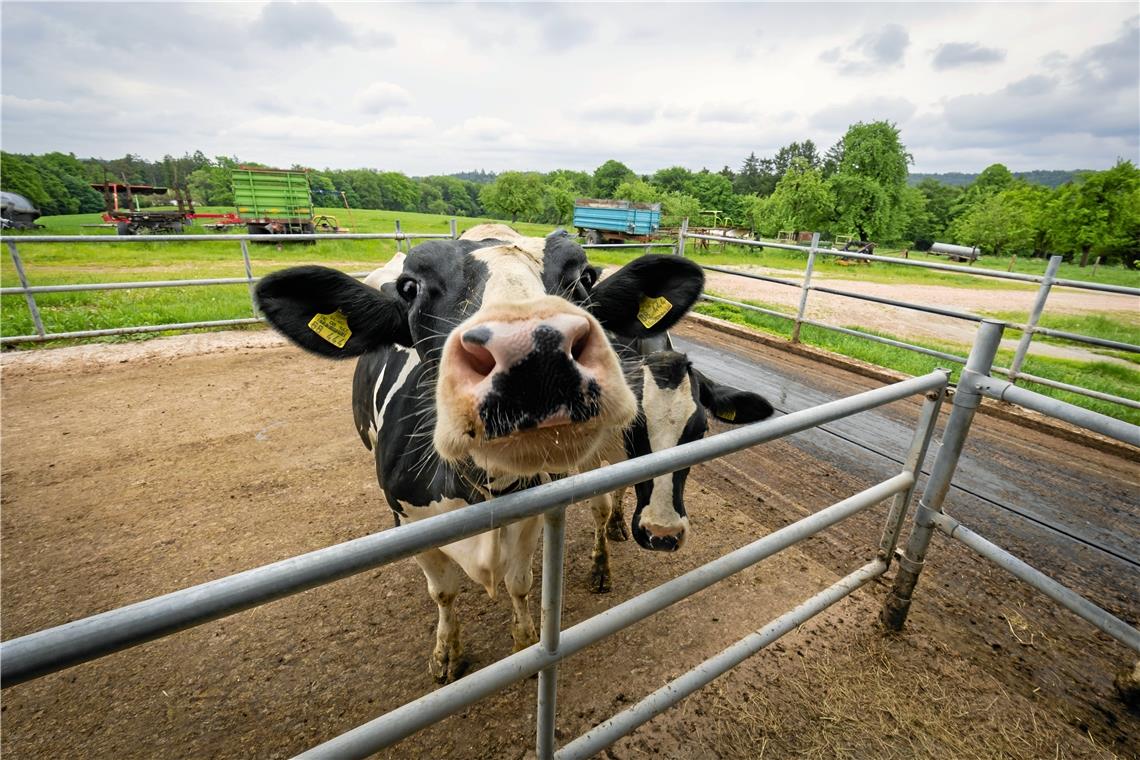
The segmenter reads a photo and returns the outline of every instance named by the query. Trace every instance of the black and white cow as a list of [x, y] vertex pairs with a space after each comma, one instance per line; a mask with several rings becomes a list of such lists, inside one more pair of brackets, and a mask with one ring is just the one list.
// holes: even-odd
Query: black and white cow
[[[638, 401], [606, 332], [633, 342], [665, 333], [689, 308], [699, 295], [704, 279], [698, 266], [675, 256], [643, 256], [601, 282], [579, 246], [563, 234], [529, 239], [502, 225], [485, 225], [466, 232], [462, 240], [425, 242], [372, 274], [363, 284], [338, 271], [316, 266], [297, 267], [270, 275], [257, 286], [258, 305], [272, 325], [303, 348], [331, 358], [360, 357], [354, 380], [354, 417], [364, 443], [374, 451], [379, 482], [398, 520], [415, 521], [625, 457], [623, 432], [638, 418]], [[438, 681], [455, 679], [464, 666], [454, 604], [463, 570], [493, 597], [502, 581], [513, 603], [512, 635], [517, 650], [537, 640], [527, 598], [533, 582], [531, 565], [541, 530], [541, 519], [532, 518], [422, 553], [416, 557], [439, 609], [436, 644], [428, 666]]]

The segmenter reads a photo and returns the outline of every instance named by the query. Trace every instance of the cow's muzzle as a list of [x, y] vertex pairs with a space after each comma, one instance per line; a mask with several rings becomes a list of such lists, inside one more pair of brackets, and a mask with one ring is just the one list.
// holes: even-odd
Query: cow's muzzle
[[651, 521], [642, 519], [642, 510], [638, 509], [634, 514], [631, 523], [633, 537], [641, 548], [656, 551], [678, 551], [684, 543], [687, 533], [688, 521], [687, 517], [680, 518], [677, 522], [667, 525], [658, 525]]

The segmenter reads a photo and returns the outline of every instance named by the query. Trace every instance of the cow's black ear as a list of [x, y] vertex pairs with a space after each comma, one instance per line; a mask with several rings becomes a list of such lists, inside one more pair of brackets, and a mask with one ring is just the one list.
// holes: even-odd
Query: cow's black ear
[[698, 381], [700, 401], [715, 417], [723, 421], [735, 424], [742, 424], [754, 422], [768, 418], [773, 414], [774, 409], [768, 401], [758, 394], [738, 389], [712, 381], [694, 369], [692, 370]]
[[640, 338], [663, 332], [673, 326], [695, 303], [703, 288], [705, 275], [698, 265], [681, 257], [670, 255], [646, 255], [634, 260], [598, 284], [593, 291], [590, 308], [593, 314], [606, 329], [623, 336]]
[[405, 302], [394, 293], [381, 291], [360, 282], [343, 272], [321, 266], [300, 266], [276, 272], [262, 279], [256, 287], [256, 302], [271, 326], [304, 349], [331, 358], [350, 358], [385, 345], [399, 344], [409, 347], [412, 343]]

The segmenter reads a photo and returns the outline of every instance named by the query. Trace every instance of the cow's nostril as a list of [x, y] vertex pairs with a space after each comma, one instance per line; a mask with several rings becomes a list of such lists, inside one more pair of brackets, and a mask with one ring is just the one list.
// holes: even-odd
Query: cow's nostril
[[461, 355], [471, 370], [484, 377], [490, 375], [496, 365], [496, 361], [492, 353], [485, 346], [491, 334], [488, 329], [480, 327], [468, 331], [462, 335], [460, 342], [462, 348]]
[[572, 358], [576, 361], [580, 360], [583, 352], [584, 352], [589, 342], [589, 333], [586, 332], [572, 339], [571, 354]]

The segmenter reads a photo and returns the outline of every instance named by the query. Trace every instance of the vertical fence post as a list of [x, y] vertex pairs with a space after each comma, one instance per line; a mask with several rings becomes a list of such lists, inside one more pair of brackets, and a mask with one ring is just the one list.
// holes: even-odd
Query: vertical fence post
[[952, 400], [952, 410], [943, 433], [943, 438], [917, 509], [905, 551], [899, 559], [899, 569], [881, 614], [881, 620], [889, 629], [900, 630], [909, 612], [912, 594], [922, 569], [934, 528], [930, 515], [940, 513], [960, 457], [973, 418], [982, 397], [976, 386], [976, 379], [989, 375], [1005, 326], [1003, 322], [986, 319], [981, 323]]
[[1101, 256], [1097, 256], [1095, 260], [1092, 268], [1091, 277], [1095, 279], [1096, 272], [1098, 267], [1101, 262], [1102, 258]]
[[257, 317], [257, 308], [251, 263], [248, 247], [248, 241], [244, 238], [240, 240], [240, 244], [248, 286], [250, 296], [252, 315]]
[[689, 221], [688, 217], [683, 219], [679, 228], [676, 252], [675, 250], [676, 255], [683, 256], [685, 255], [685, 239], [688, 227]]
[[[543, 534], [542, 607], [540, 644], [549, 654], [558, 650], [561, 628], [561, 622], [565, 533], [565, 507], [559, 507], [545, 513]], [[536, 731], [536, 752], [538, 760], [552, 760], [554, 753], [558, 664], [539, 671]]]
[[1010, 366], [1009, 381], [1015, 382], [1028, 351], [1035, 329], [1043, 311], [1044, 307], [1057, 273], [1062, 257], [1058, 255], [1050, 258], [1044, 275], [1039, 287], [1032, 310]]
[[39, 309], [33, 294], [27, 291], [29, 283], [20, 258], [15, 241], [8, 239], [7, 244], [21, 286], [25, 291], [24, 295], [37, 335], [43, 338], [46, 334]]
[[802, 285], [801, 297], [791, 336], [791, 342], [798, 343], [800, 338], [800, 333], [810, 289], [815, 257], [818, 247], [820, 234], [816, 231], [812, 237], [811, 248], [809, 252]]
[[397, 236], [395, 241], [396, 249], [396, 253], [398, 253], [402, 250], [401, 246], [402, 236], [401, 224], [399, 220], [395, 220], [395, 232]]
[[[911, 472], [915, 479], [915, 483], [905, 491], [895, 495], [889, 511], [880, 545], [879, 558], [889, 564], [892, 560], [899, 534], [903, 525], [917, 486], [917, 481], [931, 441], [945, 394], [946, 386], [930, 392], [926, 396], [904, 465], [904, 470]], [[941, 370], [946, 374], [948, 380], [949, 370]]]
[[457, 219], [453, 217], [449, 221], [450, 234], [452, 239], [458, 239]]

